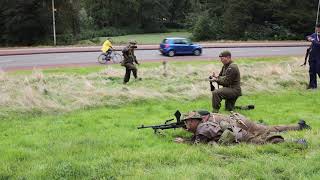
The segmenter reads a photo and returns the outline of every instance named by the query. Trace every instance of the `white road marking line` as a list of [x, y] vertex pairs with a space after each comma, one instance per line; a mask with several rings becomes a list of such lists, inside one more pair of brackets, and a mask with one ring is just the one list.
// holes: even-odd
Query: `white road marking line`
[[14, 62], [14, 60], [0, 60], [0, 63], [5, 63]]

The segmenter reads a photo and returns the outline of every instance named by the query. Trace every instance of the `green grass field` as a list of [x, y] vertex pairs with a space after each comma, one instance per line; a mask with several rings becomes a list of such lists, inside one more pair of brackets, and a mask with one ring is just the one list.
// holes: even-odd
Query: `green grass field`
[[183, 112], [198, 109], [211, 109], [211, 97], [208, 83], [203, 79], [213, 70], [218, 71], [221, 66], [218, 62], [201, 61], [185, 62], [170, 62], [166, 69], [159, 63], [148, 63], [140, 65], [139, 72], [144, 81], [132, 81], [126, 86], [121, 85], [123, 73], [122, 67], [118, 65], [80, 68], [64, 68], [6, 73], [0, 72], [0, 179], [320, 179], [320, 148], [319, 138], [320, 116], [319, 112], [320, 102], [320, 91], [308, 91], [304, 90], [307, 79], [307, 70], [299, 66], [302, 59], [291, 57], [274, 58], [237, 59], [242, 75], [244, 96], [239, 99], [238, 104], [256, 104], [256, 110], [239, 112], [254, 120], [262, 120], [269, 124], [294, 124], [300, 119], [304, 119], [314, 128], [310, 131], [290, 132], [282, 133], [287, 140], [304, 138], [309, 142], [307, 147], [288, 142], [283, 144], [258, 146], [243, 144], [231, 146], [220, 146], [176, 144], [172, 140], [178, 136], [191, 136], [180, 129], [163, 131], [161, 135], [155, 135], [151, 129], [139, 130], [135, 127], [142, 125], [159, 124], [173, 117], [173, 113], [178, 109]]

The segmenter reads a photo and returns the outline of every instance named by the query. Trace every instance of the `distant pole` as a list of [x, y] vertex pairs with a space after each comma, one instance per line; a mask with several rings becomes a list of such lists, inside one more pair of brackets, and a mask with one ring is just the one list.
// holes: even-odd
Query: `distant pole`
[[318, 5], [317, 15], [316, 22], [316, 26], [318, 24], [319, 16], [319, 12], [320, 4], [320, 0], [319, 0]]
[[55, 4], [54, 0], [52, 0], [52, 13], [53, 27], [53, 34], [54, 42], [54, 46], [56, 46], [56, 34], [55, 19], [55, 8], [54, 4]]
[[[319, 18], [319, 14], [320, 4], [320, 0], [318, 2], [317, 18], [316, 19], [316, 26], [315, 27], [317, 26]], [[319, 41], [318, 31], [317, 33], [316, 29], [317, 28], [315, 28], [315, 32], [317, 35], [317, 40]]]

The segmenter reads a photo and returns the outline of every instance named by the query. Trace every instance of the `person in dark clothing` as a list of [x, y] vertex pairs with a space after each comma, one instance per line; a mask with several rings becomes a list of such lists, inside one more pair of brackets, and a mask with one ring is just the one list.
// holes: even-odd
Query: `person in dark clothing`
[[308, 87], [308, 89], [316, 89], [317, 87], [317, 74], [320, 78], [320, 38], [320, 24], [317, 24], [316, 28], [316, 32], [311, 35], [307, 36], [307, 40], [311, 42], [312, 42], [311, 47], [309, 58], [309, 73], [310, 79]]

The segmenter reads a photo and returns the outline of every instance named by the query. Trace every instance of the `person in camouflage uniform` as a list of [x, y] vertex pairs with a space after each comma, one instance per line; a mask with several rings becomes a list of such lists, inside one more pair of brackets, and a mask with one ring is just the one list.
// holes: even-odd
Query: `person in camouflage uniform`
[[122, 51], [124, 59], [120, 64], [126, 68], [126, 70], [123, 83], [125, 84], [130, 81], [131, 70], [135, 79], [137, 79], [141, 80], [141, 78], [138, 78], [137, 73], [137, 69], [135, 65], [135, 64], [139, 65], [139, 62], [138, 62], [134, 53], [134, 49], [136, 49], [137, 48], [136, 43], [137, 45], [136, 41], [133, 41], [133, 40], [129, 42], [129, 45], [125, 47]]
[[217, 89], [213, 91], [212, 92], [212, 104], [213, 112], [218, 112], [220, 108], [222, 99], [225, 99], [225, 106], [226, 110], [231, 111], [235, 108], [235, 104], [238, 97], [242, 95], [240, 84], [240, 72], [237, 65], [231, 60], [231, 53], [228, 51], [223, 51], [219, 56], [221, 61], [223, 64], [222, 70], [220, 72], [218, 76], [213, 72], [213, 73], [209, 80], [211, 82], [215, 82], [219, 85], [223, 85], [223, 88]]
[[[231, 144], [243, 142], [246, 143], [258, 144], [273, 143], [277, 143], [284, 142], [284, 137], [274, 133], [286, 131], [297, 130], [310, 129], [310, 126], [305, 123], [306, 122], [301, 119], [297, 125], [289, 125], [267, 126], [255, 123], [251, 121], [242, 115], [237, 113], [233, 113], [229, 116], [220, 114], [212, 113], [207, 112], [209, 111], [193, 111], [183, 115], [182, 120], [185, 120], [186, 126], [186, 130], [193, 133], [192, 143], [198, 144], [196, 143], [223, 144]], [[184, 142], [185, 140], [181, 138], [178, 138], [174, 141], [179, 142]], [[305, 143], [305, 140], [299, 140], [303, 143]]]

